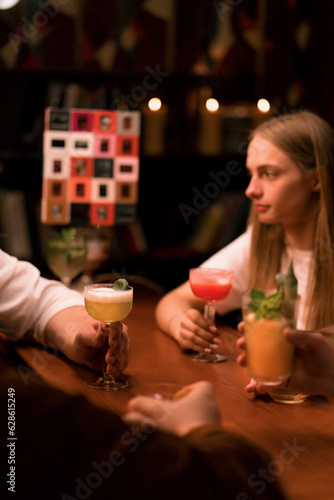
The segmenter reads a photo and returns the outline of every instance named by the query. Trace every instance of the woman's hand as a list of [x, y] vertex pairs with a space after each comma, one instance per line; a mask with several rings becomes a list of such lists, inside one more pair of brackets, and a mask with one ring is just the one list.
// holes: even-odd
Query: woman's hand
[[131, 399], [128, 404], [127, 412], [123, 418], [128, 424], [146, 424], [158, 428], [163, 431], [179, 436], [183, 436], [187, 434], [192, 430], [198, 427], [209, 424], [220, 424], [221, 419], [217, 404], [214, 399], [214, 393], [212, 383], [201, 381], [186, 387], [184, 391], [185, 396], [179, 399], [173, 400], [161, 400], [150, 397], [145, 397], [141, 396]]
[[198, 309], [188, 309], [187, 311], [178, 313], [171, 319], [169, 327], [169, 333], [179, 344], [181, 348], [186, 350], [189, 349], [199, 352], [206, 352], [210, 353], [213, 349], [217, 349], [220, 342], [217, 332], [217, 328], [208, 320], [204, 318], [203, 314]]

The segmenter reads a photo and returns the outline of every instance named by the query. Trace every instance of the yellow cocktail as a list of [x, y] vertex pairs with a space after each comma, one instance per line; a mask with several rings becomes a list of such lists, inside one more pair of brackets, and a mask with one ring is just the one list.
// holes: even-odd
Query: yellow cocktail
[[120, 321], [126, 317], [129, 313], [131, 311], [133, 299], [133, 290], [132, 288], [122, 291], [114, 290], [110, 287], [107, 288], [103, 287], [99, 288], [88, 289], [85, 295], [85, 304], [88, 314], [95, 319], [104, 322], [113, 322]]
[[107, 373], [106, 360], [106, 355], [109, 348], [111, 329], [111, 323], [121, 321], [128, 315], [132, 308], [133, 298], [133, 288], [128, 286], [126, 279], [120, 279], [111, 284], [110, 283], [85, 285], [84, 289], [84, 294], [85, 306], [88, 313], [94, 319], [105, 323], [104, 334], [105, 332], [105, 343], [103, 355], [103, 375], [96, 380], [91, 382], [85, 382], [85, 386], [94, 389], [113, 391], [122, 389], [128, 387], [128, 382], [124, 380], [116, 380]]

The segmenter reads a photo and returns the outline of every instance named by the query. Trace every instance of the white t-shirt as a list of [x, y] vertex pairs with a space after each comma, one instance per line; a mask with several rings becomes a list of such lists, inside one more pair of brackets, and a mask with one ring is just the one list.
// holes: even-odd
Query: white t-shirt
[[0, 250], [0, 330], [11, 340], [17, 340], [30, 330], [37, 342], [44, 344], [44, 330], [49, 320], [58, 312], [68, 307], [84, 304], [83, 296], [79, 293], [69, 289], [59, 282], [42, 278], [38, 269], [28, 262], [20, 261]]
[[[234, 278], [232, 290], [227, 298], [216, 304], [216, 309], [218, 314], [222, 315], [234, 310], [241, 308], [241, 297], [247, 290], [251, 236], [253, 231], [249, 227], [246, 232], [212, 256], [202, 264], [203, 267], [232, 269], [234, 272]], [[300, 303], [297, 326], [300, 329], [304, 329], [306, 316], [306, 290], [312, 262], [312, 251], [294, 249], [290, 247], [286, 247], [281, 259], [281, 272], [286, 273], [291, 260], [293, 261], [294, 273], [298, 282], [298, 286], [297, 291], [301, 298]]]

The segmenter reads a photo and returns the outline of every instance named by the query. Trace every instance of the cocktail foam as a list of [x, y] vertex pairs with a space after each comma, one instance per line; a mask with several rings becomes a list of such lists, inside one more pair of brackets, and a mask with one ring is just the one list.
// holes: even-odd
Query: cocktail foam
[[114, 290], [113, 288], [101, 287], [102, 288], [90, 289], [86, 291], [86, 299], [87, 299], [93, 302], [105, 303], [116, 302], [118, 303], [123, 302], [129, 302], [130, 298], [132, 298], [133, 292], [132, 288], [125, 290], [119, 291], [121, 290]]

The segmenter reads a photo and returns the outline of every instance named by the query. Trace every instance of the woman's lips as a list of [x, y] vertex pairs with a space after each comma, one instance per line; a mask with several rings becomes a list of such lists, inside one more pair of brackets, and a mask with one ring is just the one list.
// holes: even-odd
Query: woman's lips
[[260, 213], [262, 213], [268, 210], [269, 208], [269, 206], [267, 205], [255, 204], [255, 210]]

